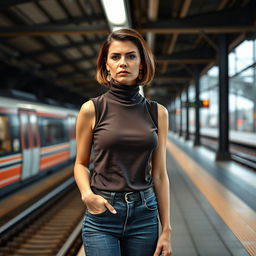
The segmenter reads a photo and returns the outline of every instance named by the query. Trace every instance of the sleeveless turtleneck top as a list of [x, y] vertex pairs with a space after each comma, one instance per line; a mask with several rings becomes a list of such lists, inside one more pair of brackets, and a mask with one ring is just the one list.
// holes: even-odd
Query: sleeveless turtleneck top
[[100, 96], [91, 99], [95, 107], [95, 125], [93, 131], [93, 168], [91, 175], [90, 184], [92, 188], [109, 191], [125, 191], [143, 190], [152, 186], [152, 179], [151, 172], [152, 166], [151, 162], [153, 153], [157, 146], [158, 140], [157, 131], [157, 103], [144, 98], [139, 92], [139, 85], [127, 85], [111, 83], [108, 91]]

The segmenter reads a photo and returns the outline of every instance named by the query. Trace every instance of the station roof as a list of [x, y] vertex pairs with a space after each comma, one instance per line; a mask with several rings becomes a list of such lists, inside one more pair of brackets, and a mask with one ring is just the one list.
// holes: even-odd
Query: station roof
[[[97, 83], [95, 77], [95, 65], [99, 47], [110, 31], [109, 25], [100, 0], [0, 0], [0, 67], [2, 79], [1, 87], [6, 87], [35, 93], [40, 96], [67, 101], [75, 103], [77, 99], [83, 101], [104, 91], [104, 88]], [[195, 69], [199, 70], [201, 74], [205, 73], [209, 68], [217, 63], [218, 43], [219, 35], [226, 34], [230, 51], [243, 40], [255, 38], [256, 26], [256, 4], [254, 0], [162, 0], [126, 0], [128, 15], [131, 22], [131, 27], [142, 33], [152, 49], [156, 59], [157, 66], [155, 78], [151, 86], [145, 88], [145, 95], [154, 98], [164, 104], [193, 81]]]

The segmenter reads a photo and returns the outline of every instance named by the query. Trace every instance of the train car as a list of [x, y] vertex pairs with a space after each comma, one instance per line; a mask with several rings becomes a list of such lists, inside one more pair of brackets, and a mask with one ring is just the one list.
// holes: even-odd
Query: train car
[[50, 105], [5, 97], [0, 97], [0, 188], [2, 192], [21, 186], [28, 180], [50, 170], [55, 170], [57, 167], [74, 160], [76, 154], [75, 131], [75, 124], [78, 111]]

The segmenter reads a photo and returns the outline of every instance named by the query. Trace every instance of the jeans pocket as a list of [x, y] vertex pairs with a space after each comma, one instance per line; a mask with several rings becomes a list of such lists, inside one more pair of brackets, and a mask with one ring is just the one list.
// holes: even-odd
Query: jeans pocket
[[144, 205], [146, 209], [153, 211], [158, 209], [158, 204], [156, 198], [156, 197], [157, 196], [153, 195], [149, 197], [144, 199]]
[[98, 213], [95, 213], [89, 212], [88, 208], [86, 211], [87, 214], [93, 216], [97, 216], [98, 217], [106, 215], [109, 211], [107, 208], [102, 212]]

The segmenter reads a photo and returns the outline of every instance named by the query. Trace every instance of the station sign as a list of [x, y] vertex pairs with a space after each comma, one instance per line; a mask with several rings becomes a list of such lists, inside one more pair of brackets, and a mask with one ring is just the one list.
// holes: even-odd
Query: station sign
[[[200, 100], [199, 107], [202, 108], [209, 108], [210, 104], [210, 101], [207, 99], [202, 99], [204, 100]], [[184, 107], [195, 108], [196, 106], [196, 102], [182, 102], [182, 107]]]

